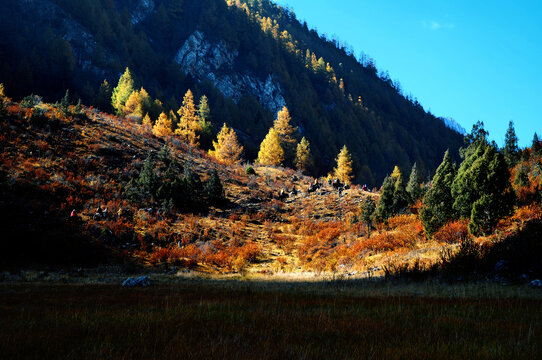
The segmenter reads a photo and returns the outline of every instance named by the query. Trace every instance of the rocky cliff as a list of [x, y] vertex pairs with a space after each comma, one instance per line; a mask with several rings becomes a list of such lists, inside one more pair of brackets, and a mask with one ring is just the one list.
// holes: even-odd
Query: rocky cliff
[[277, 113], [286, 104], [280, 84], [272, 74], [268, 75], [266, 79], [260, 79], [247, 71], [240, 72], [235, 70], [235, 62], [239, 52], [235, 49], [229, 49], [226, 43], [222, 41], [215, 43], [209, 42], [201, 31], [195, 31], [184, 43], [175, 56], [175, 60], [182, 70], [200, 81], [206, 80], [211, 81], [222, 94], [237, 103], [245, 95], [254, 96], [262, 106], [268, 109], [273, 113]]

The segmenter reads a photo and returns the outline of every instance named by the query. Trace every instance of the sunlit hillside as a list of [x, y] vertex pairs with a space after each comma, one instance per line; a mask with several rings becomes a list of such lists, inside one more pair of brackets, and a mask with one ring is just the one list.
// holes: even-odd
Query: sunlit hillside
[[[207, 273], [240, 273], [310, 277], [316, 275], [348, 277], [352, 278], [435, 270], [439, 265], [456, 266], [453, 254], [466, 252], [483, 262], [486, 255], [494, 256], [489, 261], [498, 261], [491, 252], [492, 248], [515, 237], [531, 225], [539, 224], [541, 217], [539, 190], [540, 184], [540, 156], [526, 150], [512, 172], [513, 183], [518, 199], [513, 211], [498, 222], [492, 232], [474, 237], [469, 233], [468, 220], [453, 220], [437, 230], [428, 238], [418, 214], [423, 204], [421, 200], [384, 219], [364, 214], [364, 205], [371, 199], [380, 207], [381, 193], [355, 185], [339, 190], [326, 178], [315, 179], [288, 168], [244, 164], [224, 165], [203, 151], [184, 142], [176, 135], [156, 137], [150, 128], [132, 119], [113, 116], [81, 105], [44, 104], [37, 95], [18, 103], [4, 97], [1, 126], [1, 216], [4, 232], [1, 255], [3, 266], [67, 265], [135, 262], [156, 269], [168, 268], [196, 270]], [[210, 192], [213, 174], [218, 174], [225, 198], [216, 197]], [[154, 196], [144, 191], [150, 181], [158, 189]], [[173, 189], [177, 182], [182, 185], [176, 192], [166, 196], [166, 188]], [[314, 188], [315, 181], [322, 187]]]

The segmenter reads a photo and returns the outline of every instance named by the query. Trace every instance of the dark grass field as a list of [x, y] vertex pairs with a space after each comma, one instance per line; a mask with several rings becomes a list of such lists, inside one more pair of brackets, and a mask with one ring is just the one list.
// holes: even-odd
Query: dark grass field
[[299, 359], [542, 359], [542, 301], [537, 294], [532, 299], [509, 296], [486, 297], [417, 295], [386, 295], [359, 287], [340, 287], [332, 288], [316, 285], [305, 286], [257, 284], [250, 282], [188, 280], [170, 284], [158, 284], [149, 288], [127, 289], [118, 285], [46, 284], [0, 284], [0, 359]]

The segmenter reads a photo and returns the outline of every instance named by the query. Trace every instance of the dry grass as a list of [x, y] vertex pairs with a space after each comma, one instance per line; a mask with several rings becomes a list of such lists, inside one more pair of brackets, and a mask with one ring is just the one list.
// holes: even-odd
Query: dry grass
[[[158, 285], [142, 289], [125, 289], [115, 285], [0, 285], [0, 351], [6, 359], [97, 359], [201, 358], [244, 359], [308, 358], [315, 359], [387, 358], [392, 359], [467, 359], [497, 358], [534, 359], [542, 356], [542, 316], [540, 299], [523, 299], [515, 297], [513, 289], [506, 289], [513, 297], [484, 298], [480, 293], [483, 287], [477, 287], [475, 294], [468, 288], [456, 289], [453, 296], [422, 296], [427, 293], [440, 291], [432, 284], [402, 286], [385, 283], [349, 283], [339, 282], [310, 284], [291, 282], [287, 284], [248, 282], [183, 280], [171, 285]], [[487, 292], [497, 291], [488, 286]]]

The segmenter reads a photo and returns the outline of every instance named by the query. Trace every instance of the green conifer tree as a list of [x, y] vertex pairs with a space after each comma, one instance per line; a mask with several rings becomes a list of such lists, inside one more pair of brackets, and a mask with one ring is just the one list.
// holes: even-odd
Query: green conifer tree
[[376, 208], [376, 204], [372, 197], [368, 196], [363, 200], [363, 202], [361, 206], [361, 219], [365, 224], [367, 228], [367, 237], [370, 237], [371, 230], [372, 226], [375, 216]]
[[395, 186], [395, 182], [391, 176], [387, 176], [384, 180], [381, 191], [381, 195], [379, 199], [376, 211], [376, 215], [382, 220], [384, 221], [391, 217], [393, 213], [394, 198]]
[[533, 138], [531, 149], [533, 155], [538, 155], [540, 152], [542, 148], [542, 146], [540, 143], [539, 137], [538, 136], [536, 132], [535, 131]]
[[69, 89], [67, 89], [66, 92], [59, 105], [59, 107], [63, 114], [67, 116], [67, 115], [71, 115], [69, 114], [70, 98], [69, 93]]
[[420, 211], [420, 218], [428, 237], [431, 237], [437, 230], [454, 217], [454, 214], [452, 206], [453, 202], [451, 187], [457, 172], [456, 168], [452, 161], [449, 151], [446, 151], [442, 162], [437, 169], [432, 181], [431, 186], [428, 190], [423, 199], [424, 205]]
[[508, 129], [505, 135], [504, 155], [506, 159], [507, 163], [509, 167], [513, 167], [517, 163], [519, 154], [518, 139], [515, 132], [514, 126], [512, 121], [510, 121]]
[[224, 200], [225, 196], [223, 187], [220, 178], [216, 169], [214, 169], [211, 174], [205, 185], [203, 192], [207, 199], [210, 204], [217, 204]]
[[410, 197], [406, 190], [405, 184], [403, 176], [400, 172], [397, 179], [395, 182], [395, 186], [393, 196], [393, 203], [392, 208], [393, 214], [399, 214], [403, 213], [407, 210]]
[[417, 168], [417, 164], [415, 162], [412, 168], [406, 190], [409, 195], [411, 204], [415, 204], [423, 195], [423, 190], [421, 186], [421, 178]]

